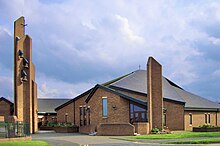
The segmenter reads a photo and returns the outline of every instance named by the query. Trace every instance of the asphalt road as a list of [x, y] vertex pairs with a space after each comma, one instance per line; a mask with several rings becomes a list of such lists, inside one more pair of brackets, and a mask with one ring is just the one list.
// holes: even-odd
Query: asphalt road
[[[41, 131], [37, 134], [33, 134], [32, 137], [33, 140], [42, 140], [47, 142], [51, 144], [51, 146], [80, 146], [78, 145], [87, 146], [153, 146], [151, 145], [159, 146], [163, 146], [172, 145], [170, 144], [159, 144], [162, 142], [167, 142], [172, 140], [142, 140], [128, 139], [124, 137], [117, 136], [90, 136], [77, 133], [62, 133], [48, 132], [50, 131], [44, 132]], [[219, 146], [219, 144], [210, 144], [212, 145]], [[190, 146], [192, 145], [188, 145], [186, 146]], [[172, 144], [175, 145], [177, 144]]]

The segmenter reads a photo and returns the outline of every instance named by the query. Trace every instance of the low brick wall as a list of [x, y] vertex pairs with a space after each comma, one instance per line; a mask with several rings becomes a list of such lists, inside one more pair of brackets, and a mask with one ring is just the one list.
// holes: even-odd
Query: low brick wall
[[39, 130], [54, 130], [54, 127], [41, 126], [40, 125]]
[[75, 133], [79, 131], [79, 128], [77, 127], [54, 127], [55, 132], [58, 133]]
[[135, 133], [137, 133], [143, 135], [149, 134], [150, 130], [149, 132], [149, 123], [147, 122], [140, 122], [136, 123], [133, 123], [133, 124], [135, 128]]
[[135, 130], [133, 129], [135, 129], [134, 126], [129, 123], [123, 123], [125, 124], [119, 123], [111, 123], [107, 124], [100, 124], [98, 127], [97, 131], [97, 135], [110, 136], [125, 136], [134, 135]]
[[202, 127], [193, 127], [193, 132], [219, 132], [220, 131], [220, 127], [212, 127], [208, 128]]
[[95, 126], [96, 127], [95, 125], [88, 125], [84, 126], [80, 126], [79, 129], [79, 133], [87, 134], [92, 133], [96, 131], [95, 128], [96, 130]]

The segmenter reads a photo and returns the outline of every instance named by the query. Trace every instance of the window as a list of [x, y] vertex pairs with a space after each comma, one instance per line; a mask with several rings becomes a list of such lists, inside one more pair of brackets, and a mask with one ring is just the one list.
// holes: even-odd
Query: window
[[189, 117], [189, 124], [192, 125], [192, 114], [190, 112]]
[[211, 116], [210, 118], [210, 113], [208, 113], [208, 124], [210, 124], [210, 120]]
[[90, 126], [90, 106], [88, 106], [88, 123]]
[[86, 106], [84, 106], [83, 109], [83, 122], [85, 126], [86, 124]]
[[131, 102], [130, 105], [130, 123], [137, 122], [147, 122], [147, 107], [145, 107], [142, 105], [141, 105], [134, 103]]
[[108, 116], [107, 103], [107, 97], [103, 97], [102, 100], [102, 115], [103, 117], [107, 117]]
[[82, 109], [83, 110], [81, 105], [79, 111], [80, 109], [80, 126], [82, 126], [82, 111], [83, 113]]
[[207, 124], [207, 114], [205, 112], [205, 124]]
[[68, 113], [65, 113], [65, 121], [67, 124], [68, 120]]
[[163, 113], [163, 126], [166, 126], [166, 113]]

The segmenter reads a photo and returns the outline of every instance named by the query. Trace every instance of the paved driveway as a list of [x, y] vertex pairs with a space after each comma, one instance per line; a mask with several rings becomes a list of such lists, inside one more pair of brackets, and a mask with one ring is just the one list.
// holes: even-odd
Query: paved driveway
[[139, 145], [146, 146], [151, 146], [153, 145], [168, 146], [164, 144], [158, 144], [159, 142], [163, 142], [165, 141], [146, 140], [139, 140], [138, 142], [134, 140], [123, 138], [125, 137], [116, 136], [118, 137], [112, 136], [90, 136], [77, 133], [64, 133], [46, 132], [41, 132], [38, 134], [33, 134], [32, 137], [33, 140], [41, 140], [46, 141], [52, 145], [50, 146], [77, 146], [81, 145], [98, 146], [141, 146]]

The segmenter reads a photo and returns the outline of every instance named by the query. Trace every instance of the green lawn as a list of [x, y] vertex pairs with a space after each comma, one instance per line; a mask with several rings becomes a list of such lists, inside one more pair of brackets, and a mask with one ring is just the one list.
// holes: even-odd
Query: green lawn
[[182, 133], [166, 134], [151, 134], [147, 135], [135, 136], [128, 136], [128, 138], [141, 139], [174, 139], [189, 138], [207, 137], [220, 137], [220, 132], [186, 132], [188, 133], [184, 132]]
[[220, 143], [220, 138], [209, 138], [209, 139], [195, 140], [186, 140], [174, 142], [168, 142], [164, 144], [209, 144], [216, 143]]
[[29, 140], [25, 141], [14, 141], [4, 142], [0, 142], [0, 145], [3, 146], [50, 146], [50, 144], [44, 141], [32, 140]]

